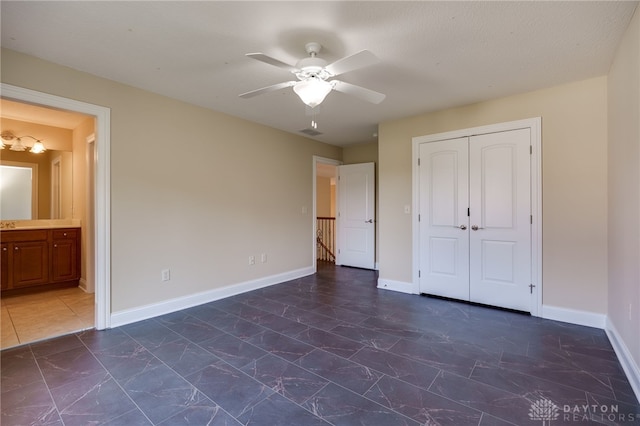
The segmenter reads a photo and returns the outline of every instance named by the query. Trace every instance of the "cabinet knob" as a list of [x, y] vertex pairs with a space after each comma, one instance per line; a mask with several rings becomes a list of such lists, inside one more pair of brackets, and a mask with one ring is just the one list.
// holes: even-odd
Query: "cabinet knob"
[[67, 235], [66, 231], [65, 233], [64, 231], [63, 236], [66, 237]]
[[18, 251], [16, 250], [18, 250], [20, 249], [16, 246], [15, 245], [14, 250]]
[[53, 244], [55, 245], [52, 247], [57, 248], [57, 244]]
[[7, 251], [7, 248], [5, 247], [3, 247], [3, 251]]

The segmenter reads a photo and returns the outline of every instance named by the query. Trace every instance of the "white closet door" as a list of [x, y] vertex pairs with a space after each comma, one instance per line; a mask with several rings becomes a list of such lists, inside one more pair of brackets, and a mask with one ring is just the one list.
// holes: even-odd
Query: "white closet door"
[[467, 213], [468, 203], [468, 138], [463, 138], [420, 144], [419, 186], [420, 196], [420, 232], [420, 292], [447, 297], [469, 300], [469, 226]]
[[531, 311], [531, 249], [530, 172], [530, 129], [520, 129], [471, 137], [469, 145], [470, 219], [470, 301], [519, 310]]

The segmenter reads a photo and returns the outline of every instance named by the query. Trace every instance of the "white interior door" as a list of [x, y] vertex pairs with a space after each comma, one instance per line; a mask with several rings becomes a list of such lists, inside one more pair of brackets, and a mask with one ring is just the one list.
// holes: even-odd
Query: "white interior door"
[[470, 137], [470, 148], [470, 301], [525, 311], [529, 311], [531, 306], [531, 220], [530, 195], [530, 129], [521, 129]]
[[419, 282], [420, 292], [524, 311], [531, 311], [533, 296], [530, 286], [532, 282], [531, 217], [530, 129], [527, 128], [419, 144], [419, 235], [420, 271]]
[[338, 252], [336, 258], [336, 264], [371, 269], [375, 268], [375, 163], [363, 163], [338, 166], [338, 182], [337, 187], [338, 197], [337, 234]]
[[468, 185], [468, 137], [421, 144], [419, 174], [420, 196], [420, 276], [419, 280], [420, 292], [459, 299], [469, 300], [469, 278]]

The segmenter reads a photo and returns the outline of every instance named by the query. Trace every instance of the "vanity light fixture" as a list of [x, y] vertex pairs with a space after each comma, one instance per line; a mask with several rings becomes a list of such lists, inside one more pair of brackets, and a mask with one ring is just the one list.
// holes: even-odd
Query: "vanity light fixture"
[[[4, 149], [8, 145], [10, 145], [10, 151], [26, 151], [28, 147], [24, 143], [21, 138], [30, 138], [35, 141], [31, 147], [29, 151], [33, 153], [38, 154], [47, 150], [41, 140], [29, 135], [20, 136], [16, 136], [12, 131], [3, 131], [0, 135], [1, 139], [5, 140], [0, 142], [0, 149]], [[3, 142], [7, 140], [7, 145]], [[8, 143], [10, 141], [15, 141], [11, 143]]]

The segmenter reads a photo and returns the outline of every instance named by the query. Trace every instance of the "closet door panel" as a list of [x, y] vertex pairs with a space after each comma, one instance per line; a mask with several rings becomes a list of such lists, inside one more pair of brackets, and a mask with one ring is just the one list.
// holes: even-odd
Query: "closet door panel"
[[468, 138], [457, 139], [421, 144], [420, 149], [420, 167], [419, 171], [420, 197], [420, 292], [447, 297], [469, 300], [469, 249], [467, 208], [468, 204]]
[[530, 289], [531, 277], [530, 170], [530, 133], [529, 128], [470, 137], [469, 145], [470, 219], [470, 301], [519, 310], [529, 311], [531, 298]]

